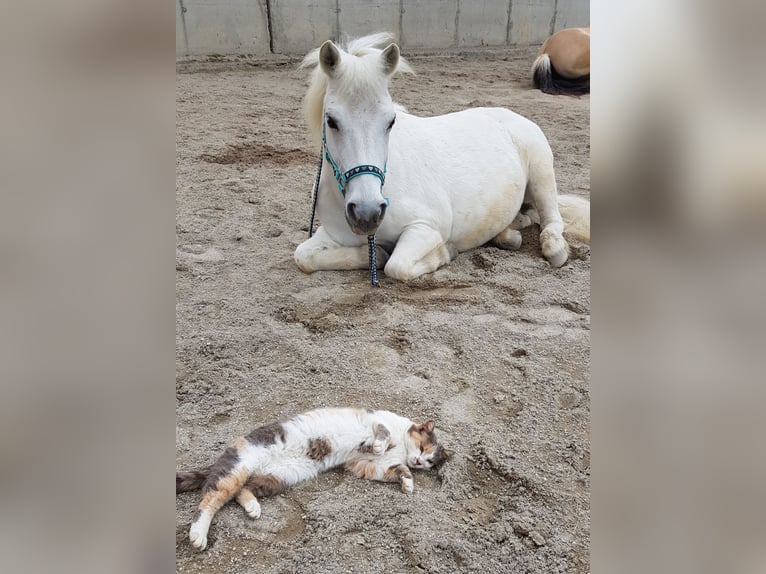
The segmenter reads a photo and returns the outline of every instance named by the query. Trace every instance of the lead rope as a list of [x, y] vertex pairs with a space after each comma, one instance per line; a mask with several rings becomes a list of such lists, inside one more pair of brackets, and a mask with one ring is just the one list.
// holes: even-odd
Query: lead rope
[[[323, 153], [320, 153], [315, 181], [313, 191], [312, 205], [308, 235], [310, 239], [313, 235], [314, 224], [317, 202], [319, 186], [321, 176], [324, 157]], [[377, 259], [375, 235], [368, 235], [369, 261], [369, 268], [371, 285], [375, 287], [381, 287], [377, 275]]]
[[313, 235], [314, 223], [317, 203], [319, 184], [322, 171], [323, 159], [323, 155], [320, 151], [320, 154], [317, 169], [317, 173], [314, 185], [313, 191], [311, 215], [310, 219], [310, 223], [308, 233], [310, 239]]
[[377, 261], [376, 246], [375, 235], [368, 235], [369, 259], [369, 265], [371, 285], [374, 287], [380, 287], [377, 274]]

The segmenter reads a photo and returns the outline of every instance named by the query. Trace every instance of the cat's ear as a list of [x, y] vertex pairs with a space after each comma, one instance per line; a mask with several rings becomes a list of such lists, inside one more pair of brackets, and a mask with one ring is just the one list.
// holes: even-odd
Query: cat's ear
[[429, 420], [420, 425], [420, 430], [422, 431], [429, 432], [429, 433], [434, 431], [435, 425], [434, 421], [433, 420]]

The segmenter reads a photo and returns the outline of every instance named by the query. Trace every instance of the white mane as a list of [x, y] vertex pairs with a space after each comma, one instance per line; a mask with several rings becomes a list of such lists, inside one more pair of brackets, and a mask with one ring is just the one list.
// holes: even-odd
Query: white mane
[[[378, 56], [387, 45], [394, 41], [394, 37], [389, 33], [377, 33], [348, 41], [345, 46], [338, 46], [341, 52], [341, 59], [338, 71], [338, 78], [343, 80], [338, 86], [341, 91], [349, 94], [366, 93], [379, 93], [381, 86], [386, 87], [388, 78], [383, 71], [381, 60]], [[318, 145], [321, 138], [321, 130], [323, 118], [324, 98], [327, 87], [328, 78], [319, 65], [319, 47], [307, 54], [299, 67], [303, 68], [314, 67], [308, 90], [304, 99], [304, 109], [312, 142]], [[415, 73], [404, 58], [400, 57], [395, 73]]]

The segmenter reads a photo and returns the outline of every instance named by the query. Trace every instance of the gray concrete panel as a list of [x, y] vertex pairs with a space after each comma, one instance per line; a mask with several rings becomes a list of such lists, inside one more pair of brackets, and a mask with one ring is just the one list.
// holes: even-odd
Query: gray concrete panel
[[297, 55], [305, 54], [312, 49], [318, 47], [327, 39], [338, 40], [340, 32], [339, 27], [339, 16], [336, 0], [271, 0], [273, 46], [275, 53]]
[[390, 32], [398, 39], [400, 35], [400, 5], [399, 1], [383, 0], [339, 0], [339, 21], [341, 36], [355, 38], [378, 32]]
[[508, 11], [511, 3], [506, 0], [460, 0], [458, 7], [459, 11], [458, 18], [458, 35], [457, 42], [458, 46], [473, 47], [506, 45], [506, 34], [508, 26]]
[[456, 46], [456, 32], [457, 0], [405, 0], [402, 24], [402, 45], [406, 48], [444, 48]]
[[589, 0], [559, 0], [558, 2], [555, 26], [555, 32], [565, 28], [578, 27], [583, 27], [589, 24], [590, 20], [589, 4]]
[[183, 14], [189, 55], [232, 54], [269, 54], [269, 36], [266, 15], [266, 0], [179, 0], [185, 10]]
[[512, 26], [510, 32], [510, 44], [519, 44], [524, 45], [542, 43], [550, 34], [554, 14], [555, 0], [528, 0], [524, 2], [514, 0], [512, 4], [511, 15]]

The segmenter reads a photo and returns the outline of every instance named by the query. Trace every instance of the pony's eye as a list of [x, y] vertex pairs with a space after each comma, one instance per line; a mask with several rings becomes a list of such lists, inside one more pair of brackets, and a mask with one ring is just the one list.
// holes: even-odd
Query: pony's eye
[[330, 117], [332, 116], [328, 116], [326, 117], [327, 125], [328, 127], [334, 130], [338, 130], [339, 129], [337, 123], [334, 118]]
[[387, 128], [387, 132], [389, 130], [391, 130], [395, 123], [396, 119], [395, 115], [394, 117], [390, 122]]

